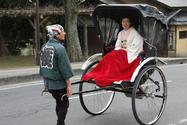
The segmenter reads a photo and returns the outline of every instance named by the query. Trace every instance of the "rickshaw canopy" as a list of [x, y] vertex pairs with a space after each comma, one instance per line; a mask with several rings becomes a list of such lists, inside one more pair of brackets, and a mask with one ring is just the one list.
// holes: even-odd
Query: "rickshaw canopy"
[[[139, 33], [144, 39], [144, 41], [148, 44], [144, 44], [144, 48], [146, 52], [146, 56], [148, 57], [155, 56], [159, 55], [163, 47], [163, 45], [166, 35], [168, 28], [167, 23], [168, 23], [166, 18], [164, 14], [157, 9], [156, 7], [145, 4], [110, 4], [108, 5], [104, 4], [97, 7], [96, 7], [92, 15], [92, 19], [95, 26], [99, 33], [103, 56], [107, 53], [104, 49], [109, 46], [114, 46], [117, 39], [118, 32], [122, 30], [121, 21], [123, 15], [130, 15], [131, 19], [131, 24]], [[157, 50], [156, 52], [155, 54], [155, 50]]]

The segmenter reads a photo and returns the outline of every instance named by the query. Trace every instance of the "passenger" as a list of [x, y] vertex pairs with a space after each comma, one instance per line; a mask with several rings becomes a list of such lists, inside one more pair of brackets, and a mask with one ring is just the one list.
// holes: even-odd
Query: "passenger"
[[123, 30], [119, 32], [115, 47], [110, 47], [106, 48], [107, 51], [111, 49], [115, 49], [113, 51], [105, 55], [105, 56], [93, 70], [89, 73], [85, 75], [82, 79], [83, 80], [87, 81], [91, 79], [94, 79], [97, 84], [101, 87], [105, 87], [109, 85], [115, 81], [119, 81], [123, 80], [126, 81], [130, 81], [132, 75], [137, 66], [139, 65], [140, 61], [139, 55], [143, 50], [143, 39], [136, 30], [132, 27], [130, 27], [131, 23], [130, 18], [128, 15], [123, 17], [121, 22], [123, 29]]

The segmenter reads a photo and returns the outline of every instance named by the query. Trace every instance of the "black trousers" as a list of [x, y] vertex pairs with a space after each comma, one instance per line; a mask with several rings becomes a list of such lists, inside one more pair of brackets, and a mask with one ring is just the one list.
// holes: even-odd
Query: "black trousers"
[[67, 93], [67, 88], [63, 88], [65, 89], [57, 90], [49, 90], [50, 94], [51, 93], [53, 97], [56, 101], [56, 107], [57, 121], [57, 125], [65, 125], [65, 120], [66, 116], [69, 106], [69, 100], [67, 96], [64, 96], [63, 98], [63, 102], [61, 99], [62, 95]]

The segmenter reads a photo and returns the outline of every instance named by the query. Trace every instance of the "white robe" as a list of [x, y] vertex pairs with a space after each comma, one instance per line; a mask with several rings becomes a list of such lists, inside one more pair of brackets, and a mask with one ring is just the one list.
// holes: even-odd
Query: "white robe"
[[[130, 63], [135, 59], [137, 58], [139, 54], [143, 51], [143, 39], [141, 35], [139, 35], [139, 33], [133, 28], [130, 33], [127, 39], [127, 49], [124, 49], [127, 53], [128, 61], [128, 63]], [[121, 33], [123, 30], [119, 32], [117, 41], [116, 42], [115, 46], [115, 50], [123, 49], [121, 46], [122, 42], [121, 44], [121, 36], [120, 38]]]

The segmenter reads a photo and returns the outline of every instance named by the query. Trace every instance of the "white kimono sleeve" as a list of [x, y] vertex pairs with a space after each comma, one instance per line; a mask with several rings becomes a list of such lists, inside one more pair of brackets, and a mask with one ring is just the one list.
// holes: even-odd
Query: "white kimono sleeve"
[[121, 49], [121, 40], [120, 35], [121, 37], [121, 30], [118, 35], [118, 37], [115, 45], [115, 49], [113, 50], [117, 50]]
[[143, 51], [143, 39], [141, 35], [139, 35], [139, 33], [134, 29], [132, 29], [132, 30], [128, 37], [127, 42], [127, 51], [128, 63], [130, 63], [135, 59], [137, 58], [139, 54]]

